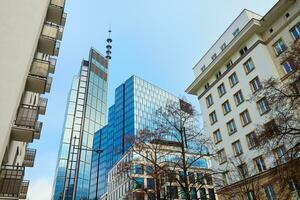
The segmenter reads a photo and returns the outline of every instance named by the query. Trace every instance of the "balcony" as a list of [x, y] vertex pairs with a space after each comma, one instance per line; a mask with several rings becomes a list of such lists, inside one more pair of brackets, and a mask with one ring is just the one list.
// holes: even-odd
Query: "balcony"
[[37, 106], [25, 105], [21, 105], [19, 106], [17, 114], [16, 119], [11, 131], [11, 139], [17, 141], [28, 142], [32, 142], [34, 137], [34, 133], [36, 128], [37, 120], [39, 111]]
[[57, 56], [59, 54], [55, 53], [59, 50], [59, 45], [58, 38], [62, 37], [62, 33], [60, 33], [63, 29], [56, 25], [49, 23], [45, 23], [43, 27], [43, 29], [41, 35], [39, 39], [38, 48], [38, 52], [45, 53], [43, 54], [53, 55]]
[[46, 18], [46, 20], [54, 23], [60, 25], [64, 25], [63, 21], [64, 11], [65, 0], [51, 0], [49, 6]]
[[48, 77], [45, 89], [46, 90], [44, 91], [49, 93], [51, 89], [52, 81], [53, 78], [52, 77]]
[[27, 79], [26, 86], [26, 90], [38, 93], [45, 93], [45, 89], [47, 81], [47, 77], [49, 73], [50, 63], [49, 61], [38, 59], [34, 59], [28, 76]]
[[24, 159], [23, 164], [24, 167], [32, 167], [34, 166], [34, 162], [36, 153], [36, 149], [32, 149], [28, 148], [26, 150]]
[[63, 13], [62, 19], [61, 22], [61, 26], [65, 26], [67, 15], [67, 13]]
[[21, 184], [19, 195], [19, 199], [25, 199], [27, 198], [27, 194], [29, 186], [29, 181], [25, 181], [25, 179]]
[[22, 184], [24, 175], [24, 167], [16, 166], [4, 165], [1, 167], [0, 176], [0, 199], [7, 198], [19, 198]]
[[56, 62], [57, 60], [54, 58], [49, 58], [50, 65], [49, 69], [49, 73], [53, 73], [52, 74], [55, 72]]
[[60, 26], [58, 30], [57, 36], [56, 39], [60, 41], [62, 40], [63, 36], [63, 30], [64, 30], [62, 26]]
[[48, 99], [40, 97], [39, 100], [38, 104], [39, 110], [39, 114], [45, 115], [47, 105]]
[[34, 134], [34, 139], [40, 139], [41, 132], [43, 123], [41, 122], [37, 122], [35, 127]]

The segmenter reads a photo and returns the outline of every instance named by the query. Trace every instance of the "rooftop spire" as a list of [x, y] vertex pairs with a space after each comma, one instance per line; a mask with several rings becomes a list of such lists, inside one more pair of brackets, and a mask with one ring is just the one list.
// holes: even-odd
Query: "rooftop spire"
[[108, 37], [106, 41], [107, 41], [106, 50], [106, 59], [109, 60], [111, 59], [111, 52], [112, 54], [111, 49], [112, 49], [111, 42], [112, 44], [111, 34], [112, 30], [111, 32], [111, 27], [110, 25], [108, 33]]

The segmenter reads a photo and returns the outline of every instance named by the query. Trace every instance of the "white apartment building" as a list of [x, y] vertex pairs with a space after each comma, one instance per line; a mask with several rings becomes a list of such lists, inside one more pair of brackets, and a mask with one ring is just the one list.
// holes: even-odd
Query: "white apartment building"
[[0, 199], [26, 199], [26, 195], [29, 182], [24, 180], [25, 167], [33, 167], [36, 149], [28, 149], [28, 144], [41, 137], [42, 122], [38, 121], [38, 115], [44, 115], [46, 111], [47, 101], [42, 95], [49, 92], [51, 87], [52, 79], [49, 75], [54, 73], [55, 69], [56, 59], [58, 55], [67, 13], [64, 13], [65, 0], [31, 0], [25, 1], [9, 0], [0, 2], [0, 68], [0, 104], [1, 108], [0, 117]]
[[[263, 17], [249, 10], [244, 10], [233, 22], [193, 68], [195, 79], [191, 85], [186, 89], [187, 93], [194, 95], [198, 97], [203, 115], [204, 124], [206, 132], [210, 134], [218, 150], [219, 160], [212, 165], [216, 168], [226, 170], [231, 160], [239, 158], [243, 161], [237, 168], [252, 175], [258, 174], [273, 167], [274, 156], [267, 156], [258, 151], [253, 148], [255, 144], [255, 130], [257, 125], [266, 123], [268, 120], [268, 107], [263, 99], [256, 102], [247, 101], [261, 86], [261, 82], [271, 77], [279, 78], [284, 81], [294, 71], [288, 62], [281, 62], [281, 55], [288, 47], [292, 43], [300, 38], [300, 0], [279, 0]], [[224, 183], [230, 184], [239, 180], [235, 175], [224, 173], [223, 175]], [[272, 184], [266, 187], [272, 188]]]
[[[156, 199], [154, 194], [155, 190], [155, 180], [153, 174], [154, 164], [141, 155], [142, 154], [152, 157], [155, 157], [149, 155], [155, 153], [146, 149], [138, 153], [131, 149], [126, 153], [123, 156], [113, 167], [108, 174], [108, 181], [107, 200], [152, 200]], [[188, 176], [191, 198], [196, 199], [217, 200], [211, 174], [210, 158], [208, 156], [204, 156], [197, 161], [195, 161], [195, 165], [189, 168]], [[170, 181], [169, 175], [162, 173], [159, 178], [161, 187], [160, 194], [162, 199], [169, 199], [180, 200], [185, 199], [185, 194], [178, 183], [174, 180]], [[176, 157], [180, 155], [180, 147], [178, 143], [163, 141], [163, 142], [158, 151], [157, 155], [159, 155], [157, 165], [163, 166], [167, 162], [175, 163], [181, 160]], [[183, 171], [178, 167], [174, 166], [168, 164], [168, 168], [180, 181]], [[192, 157], [193, 153], [187, 153], [187, 157]]]

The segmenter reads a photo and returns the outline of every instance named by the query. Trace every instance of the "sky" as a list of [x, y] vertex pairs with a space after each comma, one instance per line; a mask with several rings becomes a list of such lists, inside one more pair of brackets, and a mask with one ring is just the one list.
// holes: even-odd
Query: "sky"
[[28, 195], [29, 200], [50, 200], [60, 140], [62, 132], [67, 99], [73, 76], [78, 73], [82, 59], [87, 59], [90, 47], [94, 47], [104, 54], [108, 30], [111, 23], [113, 44], [109, 73], [109, 82], [108, 105], [112, 105], [114, 101], [114, 89], [132, 75], [136, 75], [180, 97], [184, 97], [189, 101], [200, 111], [196, 96], [187, 95], [184, 91], [194, 79], [192, 68], [239, 14], [245, 8], [263, 15], [275, 4], [277, 0], [125, 0], [67, 0], [65, 11], [68, 15], [56, 69], [50, 94], [45, 95], [49, 100], [45, 116], [40, 116], [39, 120], [44, 122], [41, 139], [33, 142], [30, 146], [37, 149], [37, 153], [34, 167], [26, 169], [26, 179], [31, 180]]

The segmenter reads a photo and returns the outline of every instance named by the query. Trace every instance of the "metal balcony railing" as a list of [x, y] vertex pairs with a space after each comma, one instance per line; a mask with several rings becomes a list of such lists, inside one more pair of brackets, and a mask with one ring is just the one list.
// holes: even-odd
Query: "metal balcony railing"
[[43, 123], [41, 122], [37, 122], [35, 128], [34, 135], [34, 139], [40, 139], [40, 137], [42, 129]]
[[28, 180], [24, 180], [21, 184], [19, 195], [19, 199], [25, 199], [27, 198], [27, 194], [29, 186], [29, 182]]
[[62, 40], [63, 36], [63, 30], [64, 32], [63, 26], [60, 26], [58, 30], [57, 37], [56, 39], [60, 41]]
[[48, 99], [41, 97], [40, 96], [38, 105], [39, 109], [39, 114], [45, 114], [47, 105]]
[[36, 59], [36, 57], [33, 61], [30, 72], [31, 75], [33, 75], [45, 78], [47, 77], [49, 72], [50, 62], [45, 60], [40, 59]]
[[49, 71], [50, 73], [54, 73], [55, 71], [56, 64], [57, 60], [56, 59], [51, 57], [50, 59], [49, 57], [50, 66]]
[[24, 167], [18, 166], [4, 165], [1, 167], [0, 176], [0, 197], [4, 197], [11, 198], [9, 197], [18, 198], [19, 196], [21, 187], [24, 175]]
[[63, 25], [64, 27], [63, 15], [64, 17], [64, 12], [65, 0], [51, 0], [49, 6], [46, 18], [47, 21], [52, 22], [58, 25]]
[[28, 105], [22, 104], [18, 109], [18, 111], [17, 116], [15, 121], [15, 125], [19, 126], [23, 126], [29, 128], [34, 129], [38, 118], [38, 114], [39, 110], [37, 106]]
[[51, 0], [50, 4], [55, 6], [63, 8], [65, 4], [65, 0]]
[[59, 26], [55, 24], [49, 22], [49, 23], [46, 22], [43, 27], [42, 34], [42, 36], [55, 40], [57, 39], [59, 31]]
[[54, 56], [58, 56], [59, 54], [60, 46], [60, 42], [56, 41], [54, 51]]
[[54, 79], [52, 77], [48, 77], [47, 80], [46, 87], [45, 88], [45, 92], [50, 92], [52, 83], [52, 79]]
[[34, 166], [34, 162], [36, 153], [36, 149], [33, 149], [27, 148], [25, 154], [23, 165], [25, 167], [32, 167]]
[[63, 13], [61, 23], [62, 26], [65, 26], [67, 15], [67, 13]]

